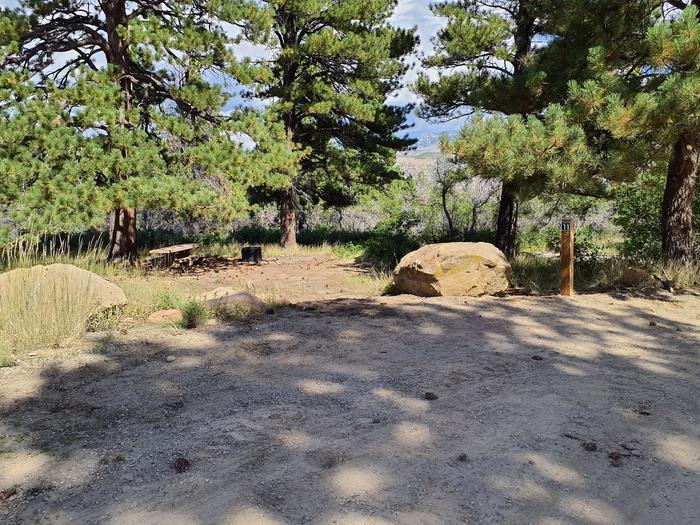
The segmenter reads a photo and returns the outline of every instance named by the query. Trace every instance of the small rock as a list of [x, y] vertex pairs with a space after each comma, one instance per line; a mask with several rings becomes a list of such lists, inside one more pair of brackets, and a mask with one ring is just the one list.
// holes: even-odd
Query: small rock
[[437, 400], [438, 398], [437, 394], [436, 394], [432, 392], [426, 392], [424, 395], [424, 399], [431, 401]]
[[641, 451], [639, 451], [633, 443], [620, 443], [620, 446], [626, 450], [629, 454], [629, 455], [637, 457], [641, 457]]
[[462, 453], [457, 456], [457, 460], [461, 462], [466, 462], [468, 458], [466, 454], [464, 453]]
[[533, 360], [538, 361], [542, 361], [543, 359], [543, 357], [539, 355], [534, 355], [530, 358]]
[[650, 321], [649, 324], [649, 326], [653, 327], [657, 326], [657, 323], [653, 321]]
[[375, 418], [370, 422], [373, 424], [377, 424], [381, 423], [381, 420], [379, 418]]
[[182, 312], [178, 309], [171, 309], [167, 310], [162, 310], [152, 313], [148, 318], [147, 322], [151, 324], [155, 324], [178, 323], [183, 321], [183, 317]]
[[166, 357], [166, 362], [171, 363], [175, 361], [176, 360], [175, 356], [171, 355], [170, 355]]
[[13, 488], [3, 489], [5, 490], [0, 490], [0, 501], [3, 501], [10, 500], [15, 497], [17, 493], [17, 490], [14, 486]]
[[622, 465], [622, 460], [623, 456], [620, 452], [616, 451], [615, 451], [608, 453], [608, 457], [610, 461], [610, 464], [614, 467], [621, 467]]
[[189, 471], [191, 467], [191, 464], [189, 460], [183, 457], [180, 457], [173, 463], [172, 468], [178, 473], [183, 473]]
[[583, 442], [582, 441], [581, 446], [584, 450], [591, 452], [597, 451], [598, 447], [596, 443], [594, 442]]

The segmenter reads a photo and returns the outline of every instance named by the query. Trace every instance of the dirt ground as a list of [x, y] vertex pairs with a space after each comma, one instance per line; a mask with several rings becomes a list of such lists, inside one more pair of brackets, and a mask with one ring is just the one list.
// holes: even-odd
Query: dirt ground
[[297, 256], [285, 256], [266, 258], [260, 265], [235, 264], [230, 261], [208, 270], [184, 275], [177, 278], [178, 283], [192, 289], [209, 290], [224, 286], [241, 288], [266, 297], [275, 297], [284, 301], [295, 302], [313, 300], [325, 300], [334, 298], [361, 297], [381, 295], [386, 281], [369, 267], [364, 267], [347, 260], [343, 260], [330, 253]]
[[[289, 299], [297, 303], [254, 321], [182, 331], [158, 328], [137, 328], [75, 355], [29, 360], [18, 367], [0, 370], [0, 523], [199, 524], [449, 524], [453, 523], [560, 524], [694, 524], [700, 522], [700, 296], [690, 294], [647, 298], [608, 294], [555, 297], [521, 297], [464, 299], [397, 297], [338, 298], [345, 292], [322, 284]], [[288, 282], [317, 279], [313, 268], [304, 269]], [[260, 267], [238, 281], [266, 279]], [[207, 285], [237, 278], [215, 275]], [[288, 296], [299, 287], [286, 283]]]

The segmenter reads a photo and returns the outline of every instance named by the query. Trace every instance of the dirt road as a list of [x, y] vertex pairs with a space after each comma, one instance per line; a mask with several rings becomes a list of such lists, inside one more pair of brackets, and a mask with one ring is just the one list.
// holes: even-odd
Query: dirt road
[[0, 523], [198, 524], [450, 524], [454, 523], [561, 524], [692, 524], [700, 522], [700, 296], [665, 296], [658, 300], [592, 295], [573, 298], [420, 299], [406, 296], [321, 301], [292, 306], [255, 322], [180, 332], [155, 329], [123, 335], [96, 351], [31, 366], [0, 370], [0, 491]]

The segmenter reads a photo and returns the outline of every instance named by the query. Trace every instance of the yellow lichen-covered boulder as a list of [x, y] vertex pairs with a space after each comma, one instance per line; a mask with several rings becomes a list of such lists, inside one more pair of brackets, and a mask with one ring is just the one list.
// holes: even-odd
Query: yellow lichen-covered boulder
[[421, 296], [480, 296], [504, 291], [510, 287], [511, 266], [502, 252], [492, 244], [457, 242], [427, 245], [403, 257], [394, 271], [394, 282], [396, 291]]

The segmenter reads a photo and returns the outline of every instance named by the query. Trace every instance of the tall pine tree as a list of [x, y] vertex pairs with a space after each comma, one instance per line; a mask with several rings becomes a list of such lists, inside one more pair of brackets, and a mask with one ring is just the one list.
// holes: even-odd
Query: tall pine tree
[[250, 84], [261, 99], [272, 103], [271, 110], [284, 125], [290, 140], [303, 155], [298, 174], [284, 190], [278, 191], [262, 188], [260, 193], [277, 201], [280, 213], [281, 241], [284, 246], [296, 244], [297, 212], [301, 200], [340, 206], [352, 204], [359, 187], [377, 185], [400, 176], [395, 163], [395, 151], [407, 148], [414, 141], [397, 135], [405, 126], [405, 117], [410, 108], [386, 105], [387, 96], [396, 89], [406, 68], [403, 58], [416, 46], [414, 31], [392, 28], [387, 22], [398, 0], [267, 0], [261, 1], [229, 0], [228, 7], [248, 14], [244, 32], [251, 41], [263, 43], [271, 50], [271, 56], [263, 61], [270, 74], [256, 79]]
[[[447, 25], [437, 34], [435, 54], [424, 61], [424, 66], [440, 71], [437, 80], [424, 73], [414, 87], [424, 98], [422, 112], [430, 119], [450, 119], [477, 111], [495, 115], [518, 115], [523, 126], [533, 122], [531, 116], [542, 120], [548, 104], [565, 101], [568, 81], [582, 78], [586, 73], [586, 50], [600, 41], [614, 42], [620, 55], [625, 53], [629, 19], [637, 19], [651, 1], [574, 0], [570, 2], [549, 0], [461, 0], [440, 2], [433, 6], [434, 14], [447, 18]], [[473, 173], [489, 173], [503, 182], [497, 222], [496, 245], [508, 256], [515, 255], [519, 201], [535, 194], [548, 184], [546, 172], [535, 169], [536, 163], [519, 171], [504, 169], [500, 172], [491, 169], [502, 153], [504, 166], [508, 164], [511, 149], [491, 151], [496, 157], [486, 162], [482, 155], [468, 155]], [[491, 127], [477, 122], [480, 132], [494, 132], [493, 142], [503, 137], [497, 126]], [[459, 140], [473, 139], [477, 136], [467, 129]], [[461, 150], [479, 152], [467, 145], [462, 145]], [[538, 136], [541, 132], [539, 128], [532, 131]], [[497, 121], [501, 124], [516, 121]], [[522, 135], [526, 129], [517, 132]]]
[[696, 250], [693, 228], [693, 200], [696, 193], [697, 170], [700, 152], [700, 105], [697, 100], [700, 87], [700, 0], [657, 2], [657, 9], [650, 10], [648, 18], [628, 27], [628, 33], [636, 39], [629, 47], [630, 59], [625, 65], [610, 59], [614, 51], [610, 46], [600, 46], [591, 51], [590, 59], [594, 80], [571, 84], [572, 105], [579, 111], [579, 117], [591, 130], [601, 157], [605, 176], [613, 180], [628, 179], [642, 173], [654, 172], [665, 167], [666, 177], [660, 225], [663, 255], [667, 260], [688, 261], [694, 257]]
[[[95, 209], [111, 206], [109, 259], [133, 259], [136, 254], [136, 207], [168, 204], [179, 209], [225, 182], [230, 196], [244, 194], [236, 185], [252, 174], [240, 170], [246, 155], [238, 140], [245, 129], [221, 115], [228, 98], [222, 87], [209, 79], [216, 73], [248, 81], [255, 70], [235, 60], [229, 49], [230, 37], [224, 32], [223, 21], [214, 16], [216, 4], [191, 0], [166, 1], [86, 0], [23, 0], [18, 10], [3, 10], [0, 26], [1, 62], [4, 73], [3, 85], [9, 98], [3, 116], [8, 129], [25, 139], [31, 159], [12, 146], [10, 133], [3, 144], [7, 162], [14, 162], [14, 179], [23, 190], [14, 197], [26, 197], [15, 207], [19, 213], [32, 203], [38, 207], [42, 191], [47, 212], [54, 220], [69, 213], [71, 200], [82, 191], [86, 199], [76, 206], [88, 205], [91, 191]], [[21, 130], [22, 119], [35, 114], [54, 119], [38, 129]], [[249, 130], [260, 129], [253, 116], [247, 119]], [[55, 141], [65, 140], [67, 145], [63, 157]], [[261, 181], [259, 170], [252, 176]], [[14, 73], [24, 74], [24, 79], [17, 78]], [[63, 213], [55, 210], [63, 204]]]

